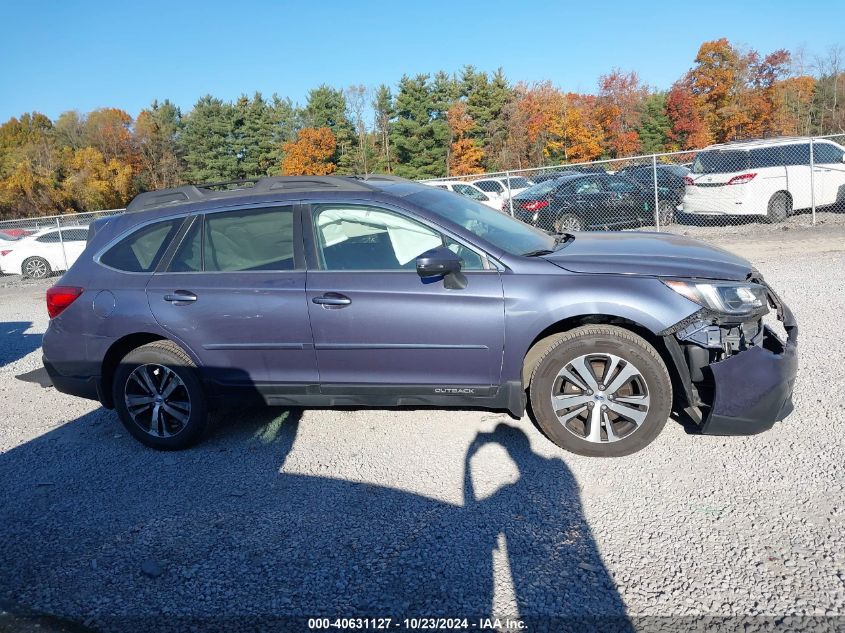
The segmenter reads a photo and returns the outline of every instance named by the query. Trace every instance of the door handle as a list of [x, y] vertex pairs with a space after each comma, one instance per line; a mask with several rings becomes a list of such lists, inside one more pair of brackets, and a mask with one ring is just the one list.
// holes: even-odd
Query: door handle
[[198, 296], [188, 291], [182, 290], [178, 290], [171, 294], [167, 294], [163, 296], [164, 301], [170, 302], [176, 304], [185, 304], [197, 301]]
[[339, 293], [327, 293], [322, 296], [313, 297], [312, 302], [319, 305], [338, 307], [346, 306], [351, 304], [351, 299]]

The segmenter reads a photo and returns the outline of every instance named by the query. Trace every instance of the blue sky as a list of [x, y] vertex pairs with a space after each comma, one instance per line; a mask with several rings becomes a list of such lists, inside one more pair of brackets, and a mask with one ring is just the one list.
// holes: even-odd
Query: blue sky
[[501, 66], [511, 81], [549, 80], [569, 91], [594, 92], [598, 76], [616, 67], [637, 70], [646, 83], [664, 89], [689, 68], [701, 42], [724, 37], [764, 53], [781, 47], [793, 50], [804, 47], [810, 56], [844, 43], [842, 0], [798, 3], [794, 0], [684, 2], [590, 1], [476, 2], [333, 1], [289, 2], [201, 2], [145, 0], [141, 2], [32, 2], [0, 0], [0, 120], [34, 109], [53, 117], [68, 109], [89, 110], [105, 106], [119, 107], [134, 115], [154, 99], [170, 98], [186, 112], [201, 95], [209, 93], [228, 100], [257, 90], [269, 96], [274, 92], [302, 103], [309, 89], [325, 82], [333, 86], [395, 84], [404, 73], [455, 71], [467, 63], [490, 72]]

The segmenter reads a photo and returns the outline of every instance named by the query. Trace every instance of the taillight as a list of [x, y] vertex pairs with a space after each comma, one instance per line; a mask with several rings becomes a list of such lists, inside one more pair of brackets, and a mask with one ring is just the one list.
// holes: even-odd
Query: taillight
[[750, 182], [758, 174], [754, 173], [748, 173], [746, 174], [739, 175], [730, 179], [726, 184], [731, 185], [744, 184]]
[[0, 250], [0, 256], [5, 256], [12, 252], [11, 248], [6, 250]]
[[69, 306], [83, 293], [83, 289], [78, 287], [54, 286], [47, 290], [46, 295], [47, 310], [50, 318], [55, 318]]
[[545, 208], [549, 206], [549, 202], [546, 200], [537, 200], [535, 201], [530, 201], [521, 203], [521, 208], [528, 211], [537, 211], [541, 209]]
[[685, 176], [683, 180], [685, 185], [694, 186], [695, 182], [693, 178], [689, 176]]

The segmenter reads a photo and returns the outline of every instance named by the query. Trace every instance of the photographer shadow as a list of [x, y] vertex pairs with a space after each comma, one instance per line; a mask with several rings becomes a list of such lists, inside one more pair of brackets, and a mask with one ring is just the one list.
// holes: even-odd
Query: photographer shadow
[[[117, 427], [113, 414], [99, 409], [0, 455], [0, 603], [11, 604], [21, 612], [45, 613], [108, 631], [228, 630], [233, 626], [294, 630], [312, 616], [341, 617], [520, 617], [534, 630], [631, 630], [623, 604], [603, 564], [582, 511], [577, 484], [563, 460], [537, 455], [523, 430], [502, 422], [491, 433], [479, 433], [466, 452], [462, 506], [390, 486], [329, 477], [291, 473], [285, 466], [299, 436], [301, 411], [229, 412], [222, 428], [200, 447], [173, 455], [143, 448]], [[487, 445], [502, 446], [520, 473], [518, 478], [480, 499], [475, 481], [493, 480], [499, 475], [496, 461], [473, 459]]]

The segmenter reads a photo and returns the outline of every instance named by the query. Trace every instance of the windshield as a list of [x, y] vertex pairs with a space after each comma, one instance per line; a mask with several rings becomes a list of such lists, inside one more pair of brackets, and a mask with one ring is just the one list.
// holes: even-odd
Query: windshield
[[679, 177], [683, 177], [690, 173], [690, 169], [682, 165], [666, 165], [661, 167], [671, 173]]
[[545, 250], [553, 250], [555, 246], [554, 238], [509, 216], [467, 198], [454, 195], [435, 189], [415, 193], [408, 196], [408, 200], [421, 207], [459, 225], [510, 254], [519, 255]]
[[747, 170], [749, 154], [745, 151], [727, 150], [729, 151], [713, 150], [701, 152], [697, 155], [692, 168], [692, 174], [726, 173]]

